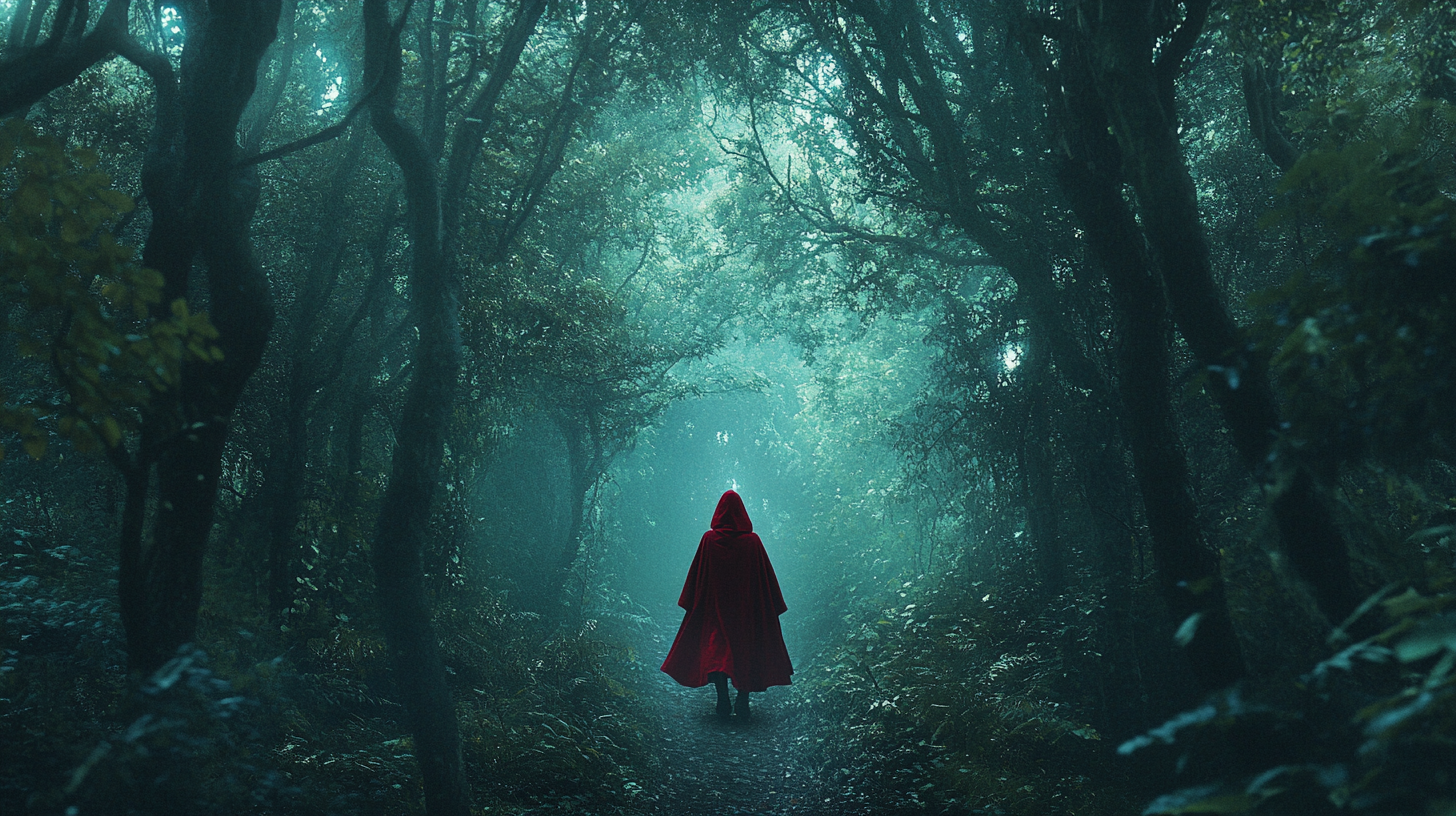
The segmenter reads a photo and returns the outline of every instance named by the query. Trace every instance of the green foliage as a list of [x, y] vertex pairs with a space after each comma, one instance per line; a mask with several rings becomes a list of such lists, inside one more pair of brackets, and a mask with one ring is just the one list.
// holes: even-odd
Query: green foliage
[[533, 807], [541, 806], [601, 812], [627, 804], [642, 787], [646, 765], [641, 699], [624, 683], [632, 654], [613, 636], [600, 631], [596, 620], [589, 620], [546, 641], [533, 655], [528, 618], [527, 640], [492, 638], [487, 632], [479, 635], [505, 663], [486, 667], [482, 648], [474, 637], [453, 639], [458, 665], [479, 671], [480, 686], [472, 688], [461, 708], [468, 762], [482, 773], [475, 790], [499, 803]]
[[58, 140], [39, 134], [23, 119], [10, 119], [0, 126], [0, 297], [21, 310], [7, 310], [2, 327], [14, 337], [20, 356], [50, 366], [64, 395], [63, 402], [47, 398], [43, 389], [0, 394], [0, 426], [20, 435], [25, 450], [36, 459], [45, 454], [49, 421], [82, 451], [115, 446], [137, 423], [135, 411], [176, 383], [184, 360], [218, 361], [222, 353], [209, 342], [218, 335], [204, 314], [192, 314], [181, 299], [172, 302], [169, 316], [152, 316], [162, 296], [163, 280], [158, 273], [134, 263], [132, 249], [117, 243], [111, 231], [120, 217], [133, 209], [131, 198], [109, 186], [111, 180], [97, 169], [98, 155], [84, 148], [65, 149]]
[[1069, 630], [1058, 623], [1055, 614], [1036, 615], [1036, 594], [1018, 590], [1007, 593], [953, 572], [919, 585], [908, 582], [889, 595], [907, 601], [852, 624], [848, 640], [820, 655], [806, 680], [800, 704], [819, 720], [812, 733], [817, 759], [831, 783], [837, 782], [851, 799], [876, 812], [962, 812], [1114, 814], [1128, 811], [1127, 784], [1096, 729], [1077, 718], [1054, 691], [1064, 668]]
[[266, 737], [260, 729], [258, 701], [235, 692], [232, 684], [212, 673], [202, 651], [191, 648], [163, 666], [139, 688], [135, 702], [138, 713], [126, 727], [99, 743], [71, 773], [63, 792], [70, 813], [141, 814], [188, 814], [243, 807], [272, 808], [285, 789], [280, 775], [262, 770], [256, 763], [266, 758]]
[[[1062, 386], [1027, 323], [1026, 300], [947, 219], [951, 202], [905, 167], [941, 167], [944, 156], [918, 158], [923, 110], [895, 124], [843, 87], [844, 72], [776, 7], [646, 5], [621, 49], [582, 61], [581, 119], [557, 95], [577, 38], [597, 18], [552, 12], [500, 107], [464, 207], [462, 324], [472, 364], [457, 418], [481, 435], [450, 447], [451, 473], [429, 534], [425, 565], [477, 803], [493, 812], [650, 810], [651, 772], [638, 679], [654, 667], [622, 644], [641, 635], [607, 629], [656, 601], [653, 592], [597, 575], [635, 560], [662, 585], [677, 500], [739, 477], [763, 499], [761, 524], [797, 616], [787, 633], [823, 647], [801, 670], [796, 715], [821, 777], [877, 811], [1126, 812], [1135, 784], [1098, 734], [1181, 695], [1154, 598], [1131, 578], [1125, 604], [1108, 599], [1143, 534], [1135, 504], [1076, 492], [1116, 475], [1122, 456], [1105, 421], [1089, 396]], [[409, 322], [389, 273], [407, 248], [386, 218], [375, 239], [311, 224], [329, 154], [315, 150], [266, 167], [260, 245], [298, 341], [286, 354], [308, 387], [297, 595], [281, 621], [265, 621], [257, 593], [271, 486], [260, 480], [284, 366], [271, 355], [232, 434], [225, 483], [226, 549], [212, 551], [201, 629], [216, 675], [194, 658], [149, 690], [152, 721], [121, 708], [119, 635], [105, 567], [69, 572], [77, 554], [16, 521], [15, 545], [0, 556], [0, 789], [63, 791], [78, 767], [75, 802], [102, 810], [142, 775], [162, 777], [160, 809], [263, 810], [251, 791], [294, 787], [289, 813], [418, 813], [419, 775], [373, 607], [367, 547], [399, 383], [408, 379]], [[1394, 460], [1449, 441], [1451, 212], [1449, 174], [1430, 161], [1453, 128], [1440, 107], [1411, 101], [1439, 91], [1450, 42], [1449, 3], [1235, 0], [1222, 33], [1284, 66], [1283, 91], [1313, 99], [1287, 121], [1302, 139], [1331, 138], [1288, 181], [1307, 195], [1290, 210], [1335, 228], [1337, 238], [1316, 267], [1270, 296], [1265, 334], [1292, 408], [1289, 449], [1342, 462], [1373, 453]], [[160, 300], [162, 283], [113, 240], [132, 202], [108, 188], [95, 159], [7, 123], [0, 261], [26, 375], [51, 366], [61, 391], [7, 375], [3, 421], [38, 456], [50, 421], [84, 448], [116, 443], [186, 361], [215, 358], [205, 317]], [[1403, 625], [1306, 686], [1311, 710], [1228, 702], [1161, 731], [1179, 747], [1200, 729], [1226, 750], [1242, 728], [1320, 746], [1219, 777], [1226, 755], [1189, 754], [1208, 785], [1160, 800], [1159, 812], [1316, 811], [1367, 768], [1381, 776], [1359, 794], [1422, 786], [1449, 764], [1451, 613], [1437, 595], [1392, 613]], [[958, 201], [1051, 266], [1067, 329], [1099, 366], [1117, 339], [1101, 287], [1043, 173], [1042, 95], [1027, 88], [1019, 53], [1000, 42], [1012, 4], [913, 4], [880, 36], [861, 40], [869, 61], [892, 55], [897, 25], [925, 27], [975, 176]], [[546, 413], [596, 460], [580, 549], [581, 603], [550, 627], [505, 595], [475, 536], [501, 549], [532, 546], [466, 500], [490, 466], [555, 504], [530, 470], [511, 470], [491, 441]], [[1206, 167], [1196, 166], [1209, 223], [1242, 224], [1266, 192], [1234, 135], [1240, 108], [1229, 95], [1187, 99], [1179, 106]], [[410, 84], [469, 98], [475, 69], [512, 17], [504, 4], [483, 4], [480, 19], [411, 17], [437, 36], [407, 34]], [[305, 95], [270, 115], [280, 141], [317, 130], [321, 86], [352, 93], [348, 31], [332, 8], [304, 7], [315, 43], [304, 37], [287, 95]], [[1074, 590], [1053, 599], [1026, 579], [1024, 451], [1029, 442], [1050, 450]], [[90, 72], [49, 123], [52, 132], [114, 134], [111, 143], [136, 144], [147, 95], [129, 69]], [[316, 325], [295, 318], [318, 265], [304, 258], [320, 233], [349, 270], [367, 253], [379, 274], [329, 278]], [[1201, 506], [1229, 522], [1258, 516], [1247, 481], [1198, 465]], [[1287, 665], [1300, 640], [1285, 615], [1242, 612], [1240, 629]], [[1284, 613], [1287, 590], [1246, 546], [1239, 564], [1258, 559], [1231, 593]], [[389, 186], [371, 142], [346, 210], [377, 212]], [[1339, 676], [1399, 661], [1406, 675], [1351, 706]], [[1209, 411], [1181, 417], [1196, 457], [1230, 459]], [[1410, 150], [1377, 126], [1411, 112], [1427, 131]], [[1282, 279], [1293, 249], [1282, 246], [1245, 265]], [[659, 450], [615, 474], [604, 463], [644, 439]], [[671, 402], [748, 384], [759, 392], [672, 408]], [[1091, 539], [1091, 517], [1126, 524], [1127, 533]], [[1036, 398], [1057, 418], [1044, 432], [1026, 421]], [[528, 452], [564, 469], [565, 444]], [[706, 105], [704, 85], [749, 79]], [[630, 532], [614, 504], [643, 503]], [[1444, 557], [1450, 530], [1420, 539]], [[747, 168], [725, 168], [719, 150], [740, 152]], [[759, 52], [732, 35], [759, 26]], [[443, 104], [426, 130], [458, 121]], [[597, 105], [619, 83], [623, 109]], [[666, 454], [670, 437], [706, 442]], [[1203, 59], [1191, 79], [1216, 87]]]
[[626, 307], [595, 279], [565, 276], [550, 282], [520, 274], [525, 270], [511, 269], [478, 277], [472, 286], [477, 296], [470, 298], [461, 316], [467, 346], [481, 363], [476, 370], [494, 381], [476, 381], [494, 393], [539, 400], [566, 410], [596, 410], [604, 415], [597, 421], [623, 427], [615, 432], [627, 438], [668, 403], [686, 395], [685, 386], [666, 377], [666, 369], [686, 354], [702, 354], [702, 349], [687, 351], [640, 339], [642, 329], [629, 323]]
[[1432, 443], [1449, 452], [1456, 385], [1456, 285], [1451, 273], [1456, 256], [1456, 202], [1443, 192], [1439, 168], [1420, 158], [1409, 135], [1382, 143], [1361, 140], [1308, 153], [1287, 176], [1282, 186], [1290, 199], [1282, 217], [1314, 216], [1333, 236], [1309, 270], [1254, 299], [1264, 310], [1257, 334], [1272, 354], [1272, 366], [1288, 394], [1289, 450], [1330, 464], [1373, 458], [1402, 464], [1428, 456]]
[[[617, 678], [629, 672], [631, 655], [593, 621], [545, 640], [537, 615], [514, 611], [489, 591], [456, 587], [439, 597], [435, 625], [450, 672], [465, 754], [477, 802], [506, 813], [548, 806], [602, 812], [628, 801], [645, 765], [637, 700]], [[415, 762], [391, 684], [387, 653], [365, 610], [361, 619], [338, 615], [328, 629], [297, 645], [296, 660], [269, 684], [280, 692], [280, 737], [271, 743], [272, 765], [305, 794], [294, 806], [316, 812], [378, 813], [406, 811], [418, 797]]]
[[[1176, 754], [1178, 767], [1199, 783], [1158, 798], [1144, 812], [1148, 814], [1216, 813], [1229, 814], [1449, 813], [1456, 804], [1456, 777], [1449, 772], [1456, 759], [1449, 736], [1456, 714], [1456, 619], [1449, 610], [1456, 605], [1456, 594], [1447, 591], [1424, 595], [1411, 588], [1396, 596], [1387, 590], [1367, 601], [1365, 612], [1379, 607], [1392, 624], [1379, 634], [1347, 646], [1314, 667], [1294, 688], [1247, 698], [1234, 688], [1120, 746], [1124, 755], [1147, 750]], [[1216, 770], [1224, 770], [1223, 778], [1205, 781]], [[1338, 644], [1343, 635], [1337, 631], [1330, 641]]]
[[[49, 807], [69, 780], [69, 771], [117, 726], [110, 714], [125, 696], [123, 641], [115, 599], [106, 590], [114, 575], [114, 558], [94, 538], [101, 531], [91, 502], [106, 495], [111, 468], [100, 460], [59, 462], [55, 456], [37, 463], [21, 456], [4, 463], [4, 498], [0, 500], [0, 810], [23, 812], [57, 812]], [[36, 488], [57, 478], [74, 479], [63, 497]]]
[[1228, 6], [1228, 24], [1222, 29], [1238, 54], [1258, 60], [1273, 59], [1281, 66], [1282, 91], [1323, 105], [1323, 100], [1348, 100], [1365, 95], [1373, 86], [1383, 87], [1385, 102], [1397, 102], [1397, 96], [1418, 93], [1440, 96], [1444, 91], [1444, 75], [1456, 50], [1451, 24], [1456, 11], [1450, 4], [1423, 0], [1401, 0], [1395, 3], [1369, 3], [1356, 0], [1236, 0]]

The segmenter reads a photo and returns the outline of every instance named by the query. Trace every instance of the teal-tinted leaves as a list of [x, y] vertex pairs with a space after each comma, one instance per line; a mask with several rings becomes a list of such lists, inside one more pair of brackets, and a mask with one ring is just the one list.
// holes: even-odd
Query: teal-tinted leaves
[[1392, 139], [1390, 144], [1362, 141], [1308, 153], [1287, 176], [1283, 185], [1291, 203], [1278, 218], [1313, 218], [1330, 229], [1329, 242], [1310, 269], [1253, 300], [1263, 314], [1256, 333], [1271, 356], [1272, 368], [1287, 394], [1285, 451], [1330, 465], [1367, 458], [1395, 466], [1427, 457], [1433, 444], [1442, 449], [1456, 442], [1449, 430], [1456, 420], [1456, 286], [1450, 271], [1456, 259], [1456, 202], [1443, 193], [1435, 169], [1420, 160], [1411, 140]]
[[1456, 613], [1447, 613], [1421, 622], [1406, 636], [1396, 643], [1395, 650], [1397, 657], [1404, 662], [1414, 662], [1437, 654], [1444, 650], [1456, 652]]
[[1159, 797], [1143, 811], [1144, 816], [1177, 816], [1183, 814], [1233, 814], [1249, 812], [1259, 799], [1241, 792], [1224, 792], [1219, 785], [1209, 785], [1180, 790]]
[[[1117, 749], [1119, 754], [1127, 755], [1144, 748], [1160, 743], [1169, 745], [1174, 744], [1185, 729], [1201, 726], [1214, 722], [1220, 715], [1219, 708], [1211, 701], [1191, 710], [1182, 712], [1162, 725], [1123, 743]], [[1237, 693], [1230, 693], [1230, 699], [1237, 701]]]

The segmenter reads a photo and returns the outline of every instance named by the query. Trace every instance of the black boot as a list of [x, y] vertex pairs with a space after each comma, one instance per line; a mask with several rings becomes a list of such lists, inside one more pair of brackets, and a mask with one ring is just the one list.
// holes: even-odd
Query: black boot
[[726, 718], [730, 716], [733, 710], [729, 700], [727, 685], [728, 678], [726, 674], [719, 672], [709, 673], [709, 680], [716, 686], [717, 697], [716, 714], [721, 718]]
[[744, 719], [750, 718], [749, 698], [749, 693], [740, 689], [733, 707], [734, 712], [739, 718]]

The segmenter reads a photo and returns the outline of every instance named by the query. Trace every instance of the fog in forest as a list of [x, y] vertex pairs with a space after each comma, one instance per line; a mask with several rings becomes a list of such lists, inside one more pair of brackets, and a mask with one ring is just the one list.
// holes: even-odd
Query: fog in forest
[[0, 810], [0, 815], [331, 814], [689, 816], [1253, 814], [1451, 816], [1456, 802], [1456, 5], [1428, 0], [684, 0], [0, 0]]

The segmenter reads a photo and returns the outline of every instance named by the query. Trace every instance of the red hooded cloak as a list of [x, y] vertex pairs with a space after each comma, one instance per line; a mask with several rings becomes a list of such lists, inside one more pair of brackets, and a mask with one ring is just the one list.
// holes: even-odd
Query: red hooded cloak
[[710, 672], [723, 672], [731, 678], [734, 687], [744, 692], [758, 692], [775, 685], [788, 685], [793, 671], [777, 618], [787, 609], [777, 579], [759, 537], [754, 532], [741, 497], [732, 490], [725, 492], [716, 507], [710, 530], [703, 535], [678, 602], [686, 614], [662, 669], [684, 687], [706, 686]]

